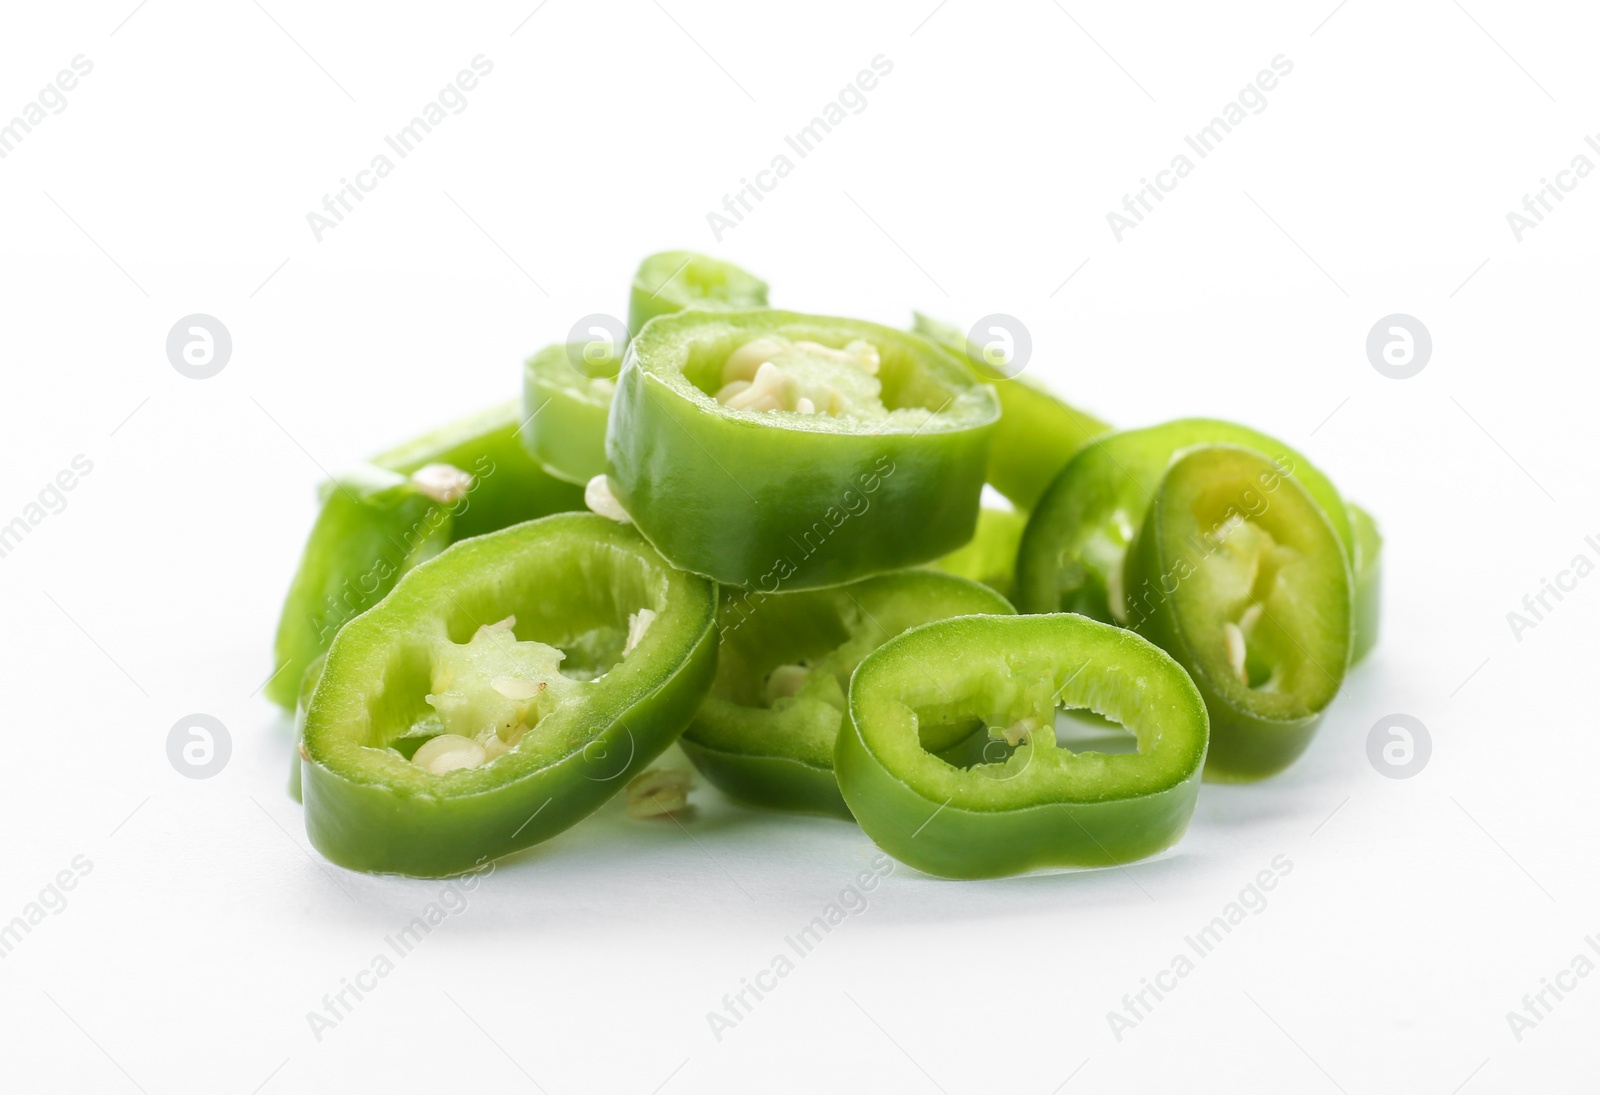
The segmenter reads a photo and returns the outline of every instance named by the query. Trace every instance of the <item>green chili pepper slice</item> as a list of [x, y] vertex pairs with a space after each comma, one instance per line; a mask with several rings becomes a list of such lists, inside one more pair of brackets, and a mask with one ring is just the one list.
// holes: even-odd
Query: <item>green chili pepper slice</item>
[[978, 377], [994, 385], [1001, 405], [1001, 418], [990, 453], [987, 480], [1020, 510], [1032, 510], [1049, 485], [1076, 452], [1096, 437], [1110, 432], [1112, 426], [1064, 402], [1041, 385], [1025, 377], [1005, 378], [982, 362], [964, 334], [953, 325], [914, 312], [913, 330], [964, 358]]
[[631, 285], [628, 326], [636, 336], [650, 319], [690, 308], [705, 310], [740, 310], [767, 307], [768, 286], [765, 282], [733, 264], [690, 251], [667, 251], [648, 256], [641, 263]]
[[1353, 606], [1348, 558], [1324, 510], [1293, 476], [1258, 452], [1231, 445], [1203, 445], [1180, 454], [1164, 475], [1127, 560], [1127, 605], [1133, 628], [1166, 650], [1190, 673], [1206, 702], [1212, 723], [1206, 778], [1229, 781], [1259, 779], [1284, 769], [1306, 749], [1323, 712], [1342, 686], [1352, 647]]
[[984, 506], [980, 511], [977, 526], [972, 540], [966, 545], [930, 564], [931, 568], [984, 584], [1008, 599], [1014, 591], [1016, 559], [1021, 537], [1027, 522], [1026, 514]]
[[1345, 504], [1333, 484], [1302, 455], [1271, 437], [1244, 426], [1213, 419], [1182, 419], [1156, 426], [1113, 433], [1086, 445], [1057, 476], [1031, 515], [1018, 554], [1015, 604], [1023, 612], [1075, 611], [1101, 621], [1125, 624], [1129, 619], [1123, 596], [1123, 561], [1175, 453], [1192, 446], [1213, 443], [1234, 444], [1257, 451], [1281, 464], [1324, 510], [1348, 556], [1353, 540]]
[[321, 676], [326, 660], [325, 652], [316, 657], [303, 673], [295, 710], [294, 723], [294, 740], [296, 748], [292, 751], [288, 790], [290, 797], [299, 802], [302, 797], [302, 780], [300, 746], [303, 742], [305, 721], [311, 696]]
[[1379, 637], [1381, 608], [1381, 573], [1382, 537], [1374, 517], [1361, 507], [1351, 502], [1349, 506], [1349, 519], [1354, 535], [1355, 550], [1352, 565], [1354, 588], [1354, 646], [1351, 659], [1352, 665], [1364, 659], [1376, 645]]
[[[548, 347], [527, 360], [524, 371], [524, 418], [521, 435], [526, 449], [551, 475], [582, 485], [606, 471], [605, 430], [624, 347], [608, 339]], [[704, 310], [766, 306], [767, 287], [763, 282], [734, 265], [691, 252], [673, 251], [647, 257], [636, 272], [631, 290], [630, 330], [637, 331], [649, 318], [693, 307]]]
[[549, 474], [580, 486], [606, 470], [604, 443], [606, 423], [622, 358], [622, 348], [605, 341], [550, 346], [528, 359], [524, 367], [524, 418], [521, 428], [522, 443], [529, 453]]
[[322, 508], [310, 534], [281, 612], [275, 643], [276, 671], [264, 690], [269, 699], [293, 712], [306, 667], [327, 649], [339, 627], [383, 598], [403, 573], [457, 540], [558, 511], [583, 509], [583, 490], [550, 477], [528, 457], [518, 441], [519, 404], [512, 402], [465, 419], [382, 454], [324, 486]]
[[834, 744], [843, 719], [850, 676], [864, 656], [910, 627], [955, 615], [1015, 613], [1008, 601], [987, 587], [949, 575], [923, 571], [902, 571], [832, 588], [774, 595], [725, 590], [718, 617], [721, 637], [717, 675], [710, 692], [680, 742], [685, 752], [710, 782], [738, 801], [776, 809], [850, 817], [833, 774]]
[[635, 530], [596, 515], [565, 513], [460, 542], [405, 576], [386, 599], [339, 631], [309, 704], [304, 729], [303, 793], [310, 840], [329, 860], [353, 869], [437, 878], [545, 840], [588, 815], [673, 742], [704, 697], [716, 665], [716, 590], [713, 584], [669, 567]]
[[972, 539], [989, 443], [1000, 410], [993, 394], [946, 351], [913, 334], [862, 321], [765, 310], [727, 313], [686, 312], [653, 320], [629, 345], [607, 431], [610, 489], [641, 531], [675, 565], [730, 585], [773, 592], [833, 585], [933, 560]]
[[[844, 799], [867, 834], [890, 855], [927, 873], [956, 878], [996, 877], [1043, 867], [1091, 867], [1129, 862], [1165, 849], [1183, 834], [1194, 808], [1207, 747], [1207, 712], [1193, 681], [1167, 653], [1131, 632], [1071, 614], [1027, 616], [967, 616], [912, 629], [867, 656], [852, 676], [848, 724], [838, 735], [834, 765]], [[1126, 726], [1138, 739], [1138, 753], [1073, 752], [1055, 743], [1054, 722], [1057, 707], [1087, 709]], [[986, 727], [992, 743], [982, 762], [963, 769], [937, 755]]]

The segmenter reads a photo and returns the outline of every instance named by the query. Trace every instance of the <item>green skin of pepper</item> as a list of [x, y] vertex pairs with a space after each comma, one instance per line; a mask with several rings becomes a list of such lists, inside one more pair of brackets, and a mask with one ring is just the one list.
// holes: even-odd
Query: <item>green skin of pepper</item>
[[[1157, 853], [1180, 839], [1192, 815], [1207, 747], [1207, 715], [1203, 701], [1185, 672], [1168, 655], [1133, 633], [1072, 614], [960, 617], [914, 628], [867, 656], [852, 678], [848, 722], [836, 741], [835, 768], [842, 794], [864, 830], [885, 851], [919, 870], [950, 878], [990, 878], [1046, 867], [1094, 867], [1125, 863]], [[1067, 706], [1086, 706], [1125, 724], [1140, 737], [1140, 753], [1123, 755], [1048, 750], [991, 772], [954, 768], [927, 749], [942, 751], [947, 741], [922, 742], [907, 698], [935, 700], [946, 691], [957, 698], [954, 708], [980, 715], [986, 705], [1008, 706], [1028, 687], [1052, 692]]]
[[[861, 321], [764, 311], [721, 313], [688, 312], [656, 319], [629, 345], [607, 432], [610, 487], [639, 528], [674, 565], [737, 587], [773, 593], [834, 585], [932, 560], [970, 541], [975, 527], [990, 439], [1000, 412], [992, 392], [946, 352], [916, 335]], [[921, 427], [865, 425], [854, 419], [786, 412], [730, 411], [706, 393], [720, 385], [720, 365], [735, 348], [758, 337], [772, 334], [839, 347], [858, 337], [874, 343], [881, 351], [887, 406], [920, 406], [937, 413]]]
[[282, 610], [275, 642], [276, 672], [264, 690], [270, 700], [293, 712], [306, 668], [327, 649], [339, 627], [382, 599], [406, 571], [436, 554], [451, 542], [552, 513], [583, 508], [583, 489], [548, 476], [523, 450], [517, 436], [521, 404], [512, 402], [458, 422], [374, 458], [371, 465], [402, 478], [430, 463], [447, 463], [474, 475], [473, 489], [453, 506], [436, 503], [406, 483], [370, 492], [352, 483], [339, 482], [326, 489], [323, 505], [305, 547]]
[[[702, 701], [716, 667], [716, 587], [671, 568], [630, 528], [590, 514], [562, 514], [464, 541], [407, 574], [382, 603], [345, 627], [335, 640], [307, 709], [302, 783], [308, 836], [331, 862], [356, 870], [430, 877], [447, 877], [547, 839], [593, 812], [672, 743]], [[626, 627], [627, 614], [641, 606], [628, 598], [646, 599], [658, 615], [634, 651], [528, 732], [553, 736], [562, 755], [548, 762], [514, 750], [482, 768], [432, 775], [380, 749], [399, 740], [427, 708], [421, 697], [430, 690], [425, 638], [438, 620], [446, 621], [452, 641], [465, 642], [478, 624], [516, 613], [518, 637], [540, 637], [559, 646], [561, 633], [588, 626]]]
[[685, 737], [679, 740], [680, 748], [704, 777], [727, 796], [745, 805], [788, 812], [852, 819], [840, 794], [831, 767], [819, 767], [803, 761], [778, 755], [763, 756], [702, 746]]
[[964, 334], [952, 325], [915, 312], [913, 330], [964, 358], [977, 377], [994, 385], [1001, 407], [1001, 419], [990, 453], [987, 481], [1023, 512], [1031, 510], [1072, 456], [1090, 441], [1111, 431], [1112, 426], [1087, 413], [1066, 403], [1039, 384], [1024, 377], [1008, 378], [998, 375], [977, 357]]
[[[1350, 573], [1344, 550], [1320, 505], [1292, 478], [1277, 475], [1275, 465], [1257, 452], [1229, 445], [1208, 445], [1189, 450], [1174, 462], [1161, 483], [1127, 560], [1128, 589], [1140, 592], [1134, 629], [1168, 651], [1194, 680], [1211, 716], [1211, 743], [1205, 770], [1206, 780], [1222, 782], [1255, 781], [1282, 771], [1305, 751], [1348, 669], [1353, 619]], [[1292, 657], [1305, 665], [1300, 681], [1266, 695], [1239, 683], [1225, 660], [1217, 594], [1209, 586], [1202, 565], [1205, 554], [1217, 550], [1205, 536], [1222, 521], [1224, 507], [1235, 510], [1266, 527], [1278, 543], [1292, 546], [1307, 562], [1295, 589], [1288, 590], [1270, 620], [1288, 630]]]
[[1355, 638], [1351, 661], [1354, 665], [1365, 658], [1378, 643], [1381, 607], [1382, 538], [1375, 519], [1368, 511], [1353, 503], [1349, 507], [1351, 525], [1354, 532], [1356, 549], [1353, 563], [1355, 618], [1354, 626]]
[[690, 308], [702, 310], [741, 310], [767, 307], [768, 286], [765, 282], [734, 264], [689, 251], [669, 251], [650, 255], [641, 262], [630, 287], [629, 330], [637, 335], [649, 320]]
[[[605, 434], [612, 394], [594, 391], [590, 379], [614, 380], [621, 366], [623, 348], [597, 342], [548, 347], [525, 362], [522, 438], [526, 450], [552, 476], [581, 485], [606, 471]], [[692, 307], [705, 310], [767, 306], [767, 285], [735, 265], [694, 253], [677, 251], [647, 256], [636, 273], [630, 290], [630, 330], [637, 332], [649, 319]]]
[[297, 802], [302, 801], [302, 759], [299, 749], [304, 739], [304, 730], [310, 699], [321, 676], [326, 660], [326, 653], [320, 655], [308, 666], [303, 675], [295, 713], [294, 738], [296, 747], [291, 756], [291, 766], [288, 788], [289, 795]]
[[1021, 537], [1027, 522], [1026, 515], [1015, 511], [984, 507], [980, 511], [977, 527], [973, 538], [967, 545], [929, 564], [930, 568], [984, 584], [1009, 599], [1014, 591], [1016, 558]]
[[611, 401], [610, 394], [595, 391], [590, 382], [595, 379], [614, 380], [621, 365], [621, 350], [597, 343], [549, 346], [525, 362], [522, 442], [527, 451], [550, 475], [580, 486], [606, 470], [604, 439]]
[[[766, 596], [725, 591], [719, 611], [721, 642], [717, 680], [679, 744], [708, 780], [733, 799], [758, 807], [851, 818], [832, 771], [833, 744], [844, 715], [841, 708], [826, 743], [794, 736], [793, 728], [804, 716], [794, 711], [776, 712], [763, 705], [760, 694], [768, 674], [779, 665], [818, 661], [869, 636], [879, 644], [911, 627], [953, 615], [1015, 613], [1004, 598], [985, 586], [946, 574], [905, 570], [830, 589]], [[845, 664], [835, 668], [848, 674], [855, 665]], [[806, 715], [821, 713], [819, 704]]]
[[1329, 480], [1302, 455], [1263, 433], [1230, 422], [1208, 419], [1183, 419], [1148, 428], [1123, 431], [1102, 437], [1080, 450], [1054, 480], [1031, 515], [1018, 552], [1015, 602], [1021, 612], [1077, 612], [1105, 622], [1123, 623], [1126, 617], [1112, 608], [1107, 594], [1115, 572], [1119, 571], [1132, 536], [1125, 536], [1115, 517], [1121, 514], [1135, 535], [1165, 472], [1177, 451], [1197, 445], [1216, 443], [1239, 445], [1289, 463], [1294, 478], [1325, 511], [1348, 555], [1353, 552], [1354, 537], [1344, 501]]

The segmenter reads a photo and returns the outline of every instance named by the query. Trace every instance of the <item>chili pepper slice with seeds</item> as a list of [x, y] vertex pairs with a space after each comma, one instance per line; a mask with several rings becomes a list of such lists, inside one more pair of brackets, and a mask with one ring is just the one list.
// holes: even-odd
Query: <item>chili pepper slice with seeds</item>
[[1263, 778], [1287, 767], [1309, 744], [1323, 713], [1342, 685], [1352, 649], [1353, 602], [1348, 558], [1325, 512], [1299, 482], [1258, 452], [1231, 445], [1203, 445], [1182, 452], [1166, 471], [1127, 559], [1127, 606], [1133, 628], [1169, 652], [1194, 680], [1211, 716], [1211, 745], [1205, 772], [1208, 779], [1237, 781]]
[[710, 692], [679, 744], [707, 779], [731, 797], [756, 806], [850, 817], [832, 772], [834, 745], [844, 714], [850, 676], [864, 656], [904, 630], [929, 621], [965, 614], [1013, 614], [1014, 608], [992, 589], [954, 576], [926, 571], [902, 571], [832, 588], [774, 595], [725, 591], [719, 611], [720, 650], [717, 674]]
[[443, 877], [549, 838], [592, 812], [672, 743], [703, 699], [715, 669], [717, 589], [703, 579], [673, 569], [631, 528], [591, 514], [562, 514], [462, 541], [407, 574], [381, 603], [344, 627], [334, 641], [305, 717], [302, 780], [308, 835], [324, 857], [354, 870]]
[[277, 670], [264, 690], [269, 699], [293, 712], [307, 666], [325, 651], [342, 624], [380, 601], [405, 572], [452, 542], [532, 518], [583, 507], [583, 490], [549, 476], [523, 450], [516, 436], [521, 406], [514, 401], [454, 423], [380, 455], [324, 485], [322, 507], [305, 546], [281, 613], [274, 645]]
[[[892, 856], [927, 873], [956, 878], [989, 878], [1045, 867], [1089, 867], [1124, 863], [1156, 853], [1178, 840], [1191, 818], [1207, 748], [1207, 710], [1192, 680], [1170, 656], [1135, 633], [1066, 613], [1029, 616], [968, 616], [921, 625], [888, 642], [861, 661], [850, 683], [847, 724], [837, 736], [834, 767], [843, 797], [867, 835]], [[1057, 708], [1086, 709], [1121, 724], [1136, 735], [1139, 752], [1117, 755], [1058, 746], [1054, 732]], [[986, 741], [978, 762], [963, 768], [942, 756], [972, 737]]]
[[727, 313], [687, 312], [655, 319], [630, 343], [606, 433], [610, 491], [643, 533], [675, 565], [729, 585], [774, 592], [828, 586], [929, 561], [964, 545], [973, 534], [990, 438], [1000, 411], [994, 395], [953, 356], [917, 335], [862, 321], [765, 310]]
[[1015, 603], [1021, 612], [1074, 611], [1105, 622], [1126, 624], [1129, 618], [1124, 599], [1124, 558], [1155, 496], [1157, 487], [1176, 453], [1194, 445], [1218, 443], [1242, 445], [1274, 460], [1305, 489], [1326, 514], [1348, 556], [1354, 540], [1345, 503], [1330, 481], [1303, 456], [1271, 437], [1244, 426], [1215, 419], [1182, 419], [1156, 426], [1113, 433], [1093, 441], [1078, 452], [1055, 479], [1032, 512], [1019, 549]]

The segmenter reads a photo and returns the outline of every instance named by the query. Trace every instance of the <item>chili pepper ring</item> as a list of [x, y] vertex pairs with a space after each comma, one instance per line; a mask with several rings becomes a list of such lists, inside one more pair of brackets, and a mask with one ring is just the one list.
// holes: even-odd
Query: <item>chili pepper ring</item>
[[[1028, 616], [964, 616], [916, 627], [864, 658], [851, 680], [848, 723], [838, 735], [834, 766], [843, 796], [863, 829], [890, 854], [918, 869], [951, 878], [997, 877], [1043, 867], [1090, 867], [1124, 863], [1160, 852], [1181, 837], [1193, 811], [1209, 740], [1206, 707], [1192, 680], [1170, 656], [1136, 634], [1071, 613]], [[1139, 739], [1137, 754], [1073, 752], [1056, 744], [1053, 719], [1058, 706], [1090, 710], [1126, 726]], [[964, 768], [945, 759], [951, 746], [975, 734], [986, 734], [1001, 754]]]
[[384, 601], [340, 630], [308, 706], [304, 730], [303, 792], [309, 837], [327, 859], [353, 869], [435, 877], [462, 872], [483, 861], [543, 841], [592, 812], [673, 741], [701, 702], [714, 672], [716, 588], [708, 582], [669, 567], [635, 530], [597, 516], [570, 514], [533, 521], [459, 543], [406, 575]]
[[725, 584], [767, 590], [817, 588], [929, 561], [965, 544], [973, 534], [991, 437], [1000, 414], [996, 396], [949, 353], [914, 334], [866, 322], [762, 310], [741, 312], [687, 312], [653, 319], [628, 347], [605, 441], [613, 493], [646, 537], [675, 565]]

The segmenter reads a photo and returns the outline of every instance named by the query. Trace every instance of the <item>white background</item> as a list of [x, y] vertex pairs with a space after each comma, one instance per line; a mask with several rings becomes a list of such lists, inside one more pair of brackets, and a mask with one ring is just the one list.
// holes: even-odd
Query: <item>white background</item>
[[[1587, 578], [1518, 642], [1505, 617], [1600, 534], [1593, 470], [1595, 249], [1600, 179], [1588, 178], [1519, 243], [1505, 217], [1600, 131], [1593, 12], [1492, 0], [1154, 6], [1044, 0], [756, 5], [686, 0], [495, 2], [446, 13], [414, 3], [347, 12], [300, 0], [13, 5], [0, 32], [0, 121], [83, 53], [95, 69], [0, 165], [1, 524], [80, 453], [94, 469], [0, 566], [7, 715], [0, 921], [18, 914], [79, 854], [93, 869], [0, 966], [0, 1084], [27, 1091], [265, 1092], [443, 1088], [480, 1091], [1144, 1091], [1156, 1084], [1318, 1092], [1571, 1090], [1600, 1009], [1600, 977], [1589, 977], [1518, 1043], [1505, 1017], [1598, 933], [1594, 631], [1600, 578]], [[518, 391], [520, 360], [592, 311], [619, 311], [637, 258], [666, 246], [710, 250], [768, 278], [774, 304], [903, 324], [913, 306], [960, 322], [1007, 311], [1032, 330], [1035, 374], [1120, 425], [1202, 413], [1242, 419], [1299, 447], [1380, 517], [1387, 536], [1384, 640], [1351, 678], [1305, 758], [1266, 784], [1205, 787], [1188, 837], [1168, 855], [1124, 869], [950, 884], [902, 868], [720, 1042], [705, 1018], [841, 892], [875, 851], [854, 826], [736, 810], [705, 788], [690, 824], [628, 822], [614, 807], [488, 877], [469, 902], [319, 1043], [306, 1022], [442, 885], [341, 872], [309, 853], [299, 809], [284, 793], [290, 726], [260, 695], [278, 606], [314, 512], [314, 484], [330, 470]], [[480, 53], [494, 73], [319, 244], [305, 217]], [[1105, 217], [1280, 53], [1294, 73], [1119, 244]], [[895, 66], [867, 101], [719, 242], [705, 217], [880, 53]], [[1119, 1042], [1106, 1019], [1280, 853], [1294, 865], [1269, 900]], [[165, 359], [168, 328], [195, 311], [217, 315], [233, 333], [233, 359], [213, 380], [185, 380]], [[231, 730], [233, 760], [216, 778], [189, 780], [167, 762], [167, 730], [190, 711], [214, 714]], [[1412, 313], [1433, 332], [1434, 358], [1414, 380], [1380, 377], [1363, 348], [1378, 317]], [[1421, 775], [1391, 781], [1367, 761], [1368, 730], [1395, 711], [1425, 722], [1434, 752]]]

